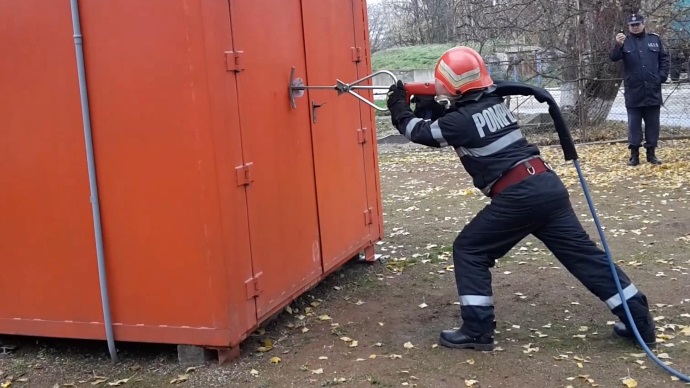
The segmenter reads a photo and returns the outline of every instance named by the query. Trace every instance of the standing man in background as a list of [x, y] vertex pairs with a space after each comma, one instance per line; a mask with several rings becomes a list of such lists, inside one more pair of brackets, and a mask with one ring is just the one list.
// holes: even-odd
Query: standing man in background
[[640, 13], [633, 13], [626, 18], [630, 34], [628, 37], [622, 32], [616, 35], [615, 44], [610, 53], [610, 59], [615, 62], [623, 60], [625, 103], [628, 115], [628, 146], [631, 152], [628, 165], [635, 166], [639, 164], [639, 149], [642, 145], [642, 119], [645, 124], [644, 136], [647, 162], [657, 165], [661, 164], [655, 153], [660, 132], [660, 108], [663, 103], [662, 92], [662, 85], [668, 78], [670, 63], [668, 54], [665, 49], [659, 35], [645, 31], [644, 18]]

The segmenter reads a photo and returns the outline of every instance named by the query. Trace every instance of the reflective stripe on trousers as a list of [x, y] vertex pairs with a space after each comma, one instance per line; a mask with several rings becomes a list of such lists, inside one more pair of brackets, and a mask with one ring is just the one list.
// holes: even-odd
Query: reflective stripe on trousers
[[[622, 305], [622, 301], [619, 293], [617, 293], [605, 301], [608, 307], [612, 310], [617, 307]], [[623, 293], [626, 301], [633, 297], [640, 291], [636, 288], [632, 283], [623, 289]]]
[[460, 302], [462, 306], [493, 306], [494, 304], [492, 296], [470, 295], [460, 295]]

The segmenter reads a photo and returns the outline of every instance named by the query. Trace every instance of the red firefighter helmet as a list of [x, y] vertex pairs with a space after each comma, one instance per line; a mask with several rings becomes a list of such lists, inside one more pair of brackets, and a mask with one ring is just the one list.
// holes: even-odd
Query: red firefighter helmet
[[462, 95], [470, 91], [486, 88], [492, 85], [493, 81], [490, 76], [484, 61], [477, 51], [471, 48], [463, 46], [459, 46], [448, 50], [441, 56], [435, 68], [435, 82], [436, 94], [442, 96], [455, 96]]

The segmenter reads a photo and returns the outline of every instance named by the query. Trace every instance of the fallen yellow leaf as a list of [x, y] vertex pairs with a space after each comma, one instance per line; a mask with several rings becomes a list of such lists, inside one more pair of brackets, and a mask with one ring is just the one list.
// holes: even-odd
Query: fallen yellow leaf
[[270, 359], [270, 362], [276, 364], [280, 362], [281, 362], [281, 359], [279, 357], [275, 357], [275, 356]]
[[637, 381], [631, 378], [626, 378], [622, 380], [622, 382], [625, 386], [629, 388], [633, 388], [637, 387], [638, 384]]
[[126, 384], [130, 379], [131, 378], [126, 378], [128, 379], [122, 379], [112, 382], [108, 383], [109, 386], [118, 386]]
[[539, 347], [532, 347], [532, 344], [530, 343], [524, 346], [523, 346], [526, 350], [523, 351], [523, 353], [528, 354], [539, 351]]
[[187, 374], [181, 374], [183, 375], [178, 375], [178, 377], [170, 381], [170, 384], [177, 384], [185, 382], [189, 379], [189, 375]]
[[264, 342], [264, 346], [258, 347], [257, 350], [259, 352], [267, 352], [273, 349], [272, 340], [270, 339], [265, 339]]
[[466, 387], [471, 387], [479, 383], [477, 380], [467, 380], [466, 378], [465, 383]]

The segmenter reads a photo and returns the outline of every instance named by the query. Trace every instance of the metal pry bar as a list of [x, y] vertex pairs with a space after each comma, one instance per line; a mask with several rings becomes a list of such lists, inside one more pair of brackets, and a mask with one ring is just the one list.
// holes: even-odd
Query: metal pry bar
[[385, 70], [378, 71], [357, 80], [349, 84], [340, 80], [336, 80], [336, 85], [330, 86], [306, 86], [300, 77], [295, 78], [295, 67], [292, 67], [290, 77], [289, 91], [290, 97], [290, 102], [293, 109], [297, 107], [295, 99], [303, 96], [305, 90], [312, 89], [322, 89], [327, 90], [329, 89], [337, 91], [338, 95], [348, 93], [377, 110], [386, 112], [387, 108], [381, 108], [367, 99], [354, 92], [354, 90], [363, 89], [373, 90], [378, 89], [389, 89], [389, 85], [384, 86], [370, 85], [358, 85], [361, 83], [379, 74], [385, 74], [391, 77], [393, 83], [397, 83], [397, 78], [392, 72]]

